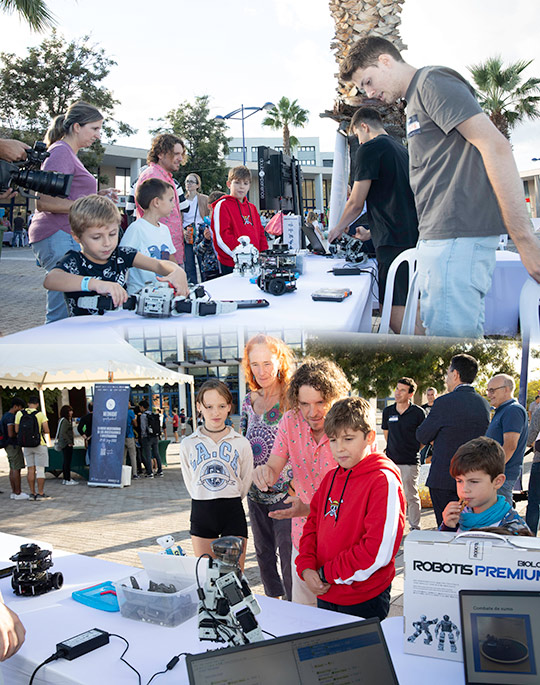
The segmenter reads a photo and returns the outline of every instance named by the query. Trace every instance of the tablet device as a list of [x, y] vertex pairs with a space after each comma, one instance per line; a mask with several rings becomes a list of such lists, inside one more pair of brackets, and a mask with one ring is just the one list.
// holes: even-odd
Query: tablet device
[[531, 685], [540, 683], [539, 663], [540, 651], [540, 593], [521, 591], [497, 591], [463, 590], [459, 592], [460, 604], [465, 675], [466, 685]]

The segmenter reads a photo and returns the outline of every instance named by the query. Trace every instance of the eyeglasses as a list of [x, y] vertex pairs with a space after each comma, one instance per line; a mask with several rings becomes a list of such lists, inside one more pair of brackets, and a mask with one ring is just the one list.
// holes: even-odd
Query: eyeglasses
[[491, 388], [487, 388], [487, 394], [492, 394], [497, 390], [507, 387], [508, 386], [497, 386], [499, 387]]
[[196, 180], [192, 180], [186, 179], [186, 184], [196, 184], [197, 186], [198, 182]]

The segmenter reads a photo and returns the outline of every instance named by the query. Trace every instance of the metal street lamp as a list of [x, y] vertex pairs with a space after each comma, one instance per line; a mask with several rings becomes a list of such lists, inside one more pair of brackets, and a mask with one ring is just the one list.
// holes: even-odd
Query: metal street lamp
[[242, 121], [242, 141], [243, 163], [245, 167], [246, 161], [246, 148], [245, 143], [244, 120], [256, 113], [263, 110], [268, 111], [272, 110], [275, 106], [272, 102], [266, 102], [262, 107], [247, 107], [243, 105], [239, 108], [223, 116], [217, 115], [215, 119], [223, 120], [234, 119]]

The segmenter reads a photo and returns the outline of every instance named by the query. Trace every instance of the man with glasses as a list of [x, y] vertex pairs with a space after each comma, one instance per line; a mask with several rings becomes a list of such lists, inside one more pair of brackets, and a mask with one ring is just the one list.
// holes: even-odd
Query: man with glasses
[[459, 354], [452, 357], [447, 373], [446, 382], [448, 393], [436, 399], [429, 414], [416, 431], [416, 439], [423, 444], [433, 443], [433, 454], [428, 478], [426, 483], [429, 488], [438, 527], [442, 522], [442, 513], [449, 501], [458, 501], [455, 479], [450, 474], [449, 469], [451, 460], [458, 448], [470, 440], [484, 435], [488, 427], [490, 414], [488, 402], [476, 392], [472, 384], [477, 375], [478, 363], [475, 358], [467, 354]]
[[495, 412], [485, 435], [502, 444], [505, 455], [505, 471], [506, 481], [498, 491], [512, 506], [512, 498], [513, 486], [520, 476], [527, 442], [528, 429], [527, 410], [513, 398], [515, 386], [514, 378], [506, 374], [499, 374], [492, 377], [488, 383], [487, 390], [488, 399]]

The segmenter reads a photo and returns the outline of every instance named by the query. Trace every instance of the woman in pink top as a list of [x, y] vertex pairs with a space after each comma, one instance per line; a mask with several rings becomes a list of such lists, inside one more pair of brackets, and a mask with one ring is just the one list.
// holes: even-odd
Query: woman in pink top
[[[80, 250], [79, 244], [74, 241], [71, 232], [68, 215], [73, 202], [81, 197], [96, 193], [97, 189], [97, 180], [83, 165], [77, 156], [78, 150], [90, 146], [100, 138], [103, 121], [103, 115], [92, 105], [80, 101], [71, 105], [66, 113], [56, 117], [47, 132], [45, 139], [50, 155], [44, 163], [41, 169], [73, 175], [69, 198], [64, 198], [41, 195], [37, 202], [37, 210], [29, 227], [29, 240], [38, 263], [48, 272], [53, 269], [60, 258], [70, 250]], [[46, 324], [67, 317], [67, 312], [63, 292], [47, 291], [47, 301]], [[99, 192], [109, 196], [114, 195], [114, 191], [107, 189]]]

